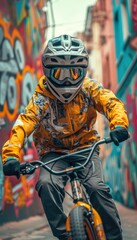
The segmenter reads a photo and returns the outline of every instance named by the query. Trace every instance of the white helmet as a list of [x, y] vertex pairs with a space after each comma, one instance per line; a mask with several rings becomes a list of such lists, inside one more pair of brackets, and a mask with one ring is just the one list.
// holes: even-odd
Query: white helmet
[[54, 96], [55, 96], [63, 103], [68, 103], [74, 98], [81, 88], [83, 81], [87, 71], [88, 63], [88, 55], [87, 51], [84, 46], [82, 41], [79, 39], [72, 37], [68, 35], [62, 35], [60, 36], [52, 39], [48, 41], [48, 43], [42, 55], [42, 61], [43, 69], [44, 73], [47, 78], [47, 83], [48, 87]]

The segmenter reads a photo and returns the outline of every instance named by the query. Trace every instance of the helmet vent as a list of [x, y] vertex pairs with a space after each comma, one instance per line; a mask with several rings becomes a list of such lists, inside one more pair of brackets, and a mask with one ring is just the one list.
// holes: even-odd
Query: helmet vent
[[51, 61], [54, 62], [58, 62], [55, 58], [51, 58]]
[[61, 41], [58, 40], [58, 41], [53, 42], [53, 46], [58, 47], [56, 46], [61, 46]]
[[80, 44], [75, 41], [72, 41], [72, 45], [76, 47], [80, 46], [78, 45]]
[[65, 56], [59, 56], [59, 58], [64, 59], [65, 59]]
[[78, 60], [76, 61], [78, 62], [82, 62], [83, 60], [83, 58], [82, 58]]
[[66, 97], [66, 99], [70, 97], [72, 94], [70, 93], [66, 93], [62, 94], [65, 99]]
[[68, 40], [68, 35], [64, 35], [64, 39], [67, 40]]
[[77, 56], [72, 55], [70, 58], [71, 60], [77, 57]]

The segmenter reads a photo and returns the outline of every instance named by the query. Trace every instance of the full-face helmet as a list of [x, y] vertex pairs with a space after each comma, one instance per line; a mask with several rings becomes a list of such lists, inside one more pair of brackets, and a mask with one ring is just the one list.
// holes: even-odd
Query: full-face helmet
[[47, 45], [42, 55], [42, 64], [44, 73], [47, 78], [47, 83], [48, 87], [52, 93], [57, 98], [63, 103], [67, 103], [71, 101], [77, 94], [81, 88], [83, 81], [87, 71], [88, 63], [88, 54], [81, 40], [74, 37], [72, 37], [68, 35], [61, 35], [61, 36], [53, 38], [54, 39], [49, 40]]

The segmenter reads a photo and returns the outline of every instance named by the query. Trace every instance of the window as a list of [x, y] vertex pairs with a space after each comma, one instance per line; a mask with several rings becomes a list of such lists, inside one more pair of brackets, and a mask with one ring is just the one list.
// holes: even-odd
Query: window
[[126, 5], [125, 3], [122, 3], [122, 7], [121, 5], [122, 9], [122, 18], [123, 32], [123, 37], [124, 43], [127, 39], [129, 34], [128, 27], [128, 19]]
[[104, 65], [104, 69], [103, 73], [104, 83], [103, 82], [104, 86], [105, 87], [109, 89], [111, 88], [111, 83], [110, 68], [110, 60], [108, 54], [105, 59]]

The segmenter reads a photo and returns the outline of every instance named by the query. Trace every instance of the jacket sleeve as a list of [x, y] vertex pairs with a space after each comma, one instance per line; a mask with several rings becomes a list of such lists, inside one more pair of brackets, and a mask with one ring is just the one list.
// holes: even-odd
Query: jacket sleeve
[[108, 120], [110, 124], [110, 129], [113, 130], [117, 125], [120, 126], [127, 128], [128, 128], [128, 118], [126, 110], [125, 110], [123, 102], [115, 96], [115, 94], [111, 91], [107, 89], [103, 88], [102, 84], [94, 80], [90, 87], [90, 91], [92, 100], [95, 108], [96, 108], [98, 112], [102, 113]]
[[11, 131], [11, 132], [10, 136], [8, 140], [4, 145], [2, 149], [2, 163], [4, 164], [7, 160], [10, 157], [18, 159], [20, 158], [20, 151], [23, 147], [25, 142], [28, 137], [33, 131], [35, 128], [35, 126], [39, 120], [39, 116], [38, 111], [39, 113], [38, 105], [35, 104], [35, 94], [34, 94], [31, 99], [28, 105], [25, 110], [25, 113], [21, 113], [18, 117]]

